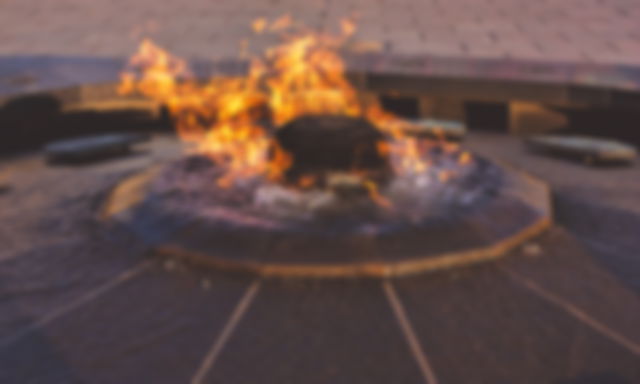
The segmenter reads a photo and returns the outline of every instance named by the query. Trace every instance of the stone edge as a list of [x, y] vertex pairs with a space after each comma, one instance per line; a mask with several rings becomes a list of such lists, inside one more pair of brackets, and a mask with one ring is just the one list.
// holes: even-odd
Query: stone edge
[[[155, 257], [176, 259], [194, 265], [232, 273], [241, 273], [270, 278], [390, 278], [414, 275], [427, 272], [463, 267], [500, 258], [519, 245], [542, 233], [552, 225], [551, 193], [547, 184], [535, 177], [505, 164], [499, 163], [499, 165], [520, 176], [523, 181], [533, 185], [536, 193], [521, 197], [541, 212], [540, 217], [516, 233], [485, 247], [467, 249], [463, 251], [439, 254], [393, 262], [372, 262], [341, 264], [336, 263], [322, 264], [276, 263], [231, 260], [214, 254], [199, 252], [168, 244], [153, 246], [150, 254]], [[157, 172], [159, 168], [155, 167], [149, 170], [130, 176], [113, 188], [99, 214], [99, 218], [104, 221], [114, 219], [140, 201], [148, 180]], [[124, 204], [114, 202], [123, 200], [118, 194], [125, 194]]]

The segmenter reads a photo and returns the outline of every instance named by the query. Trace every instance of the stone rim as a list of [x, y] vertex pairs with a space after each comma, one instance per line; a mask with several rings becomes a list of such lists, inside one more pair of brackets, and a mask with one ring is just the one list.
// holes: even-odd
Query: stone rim
[[[418, 254], [396, 260], [383, 260], [377, 259], [342, 262], [328, 261], [295, 262], [261, 258], [237, 258], [232, 255], [226, 255], [224, 251], [208, 249], [204, 251], [187, 247], [175, 242], [167, 241], [159, 241], [151, 244], [151, 254], [156, 257], [174, 259], [197, 266], [228, 272], [255, 275], [267, 278], [386, 278], [399, 277], [471, 265], [500, 258], [519, 245], [540, 234], [552, 225], [552, 212], [550, 200], [550, 192], [546, 184], [540, 180], [502, 164], [502, 168], [517, 177], [519, 181], [530, 186], [532, 191], [514, 189], [505, 193], [533, 206], [538, 215], [525, 224], [521, 224], [516, 230], [489, 243], [446, 252]], [[129, 177], [115, 187], [108, 196], [100, 214], [100, 220], [116, 223], [127, 226], [126, 216], [143, 200], [148, 183], [158, 174], [160, 167], [155, 167]]]

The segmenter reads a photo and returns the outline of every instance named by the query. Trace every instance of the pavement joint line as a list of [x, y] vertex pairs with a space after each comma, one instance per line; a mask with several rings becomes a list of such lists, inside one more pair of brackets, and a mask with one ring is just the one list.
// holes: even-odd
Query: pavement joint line
[[640, 345], [620, 334], [594, 318], [586, 312], [570, 302], [558, 296], [543, 288], [532, 280], [506, 267], [502, 266], [502, 270], [514, 281], [546, 301], [556, 306], [602, 335], [628, 350], [636, 356], [640, 356]]
[[21, 338], [40, 328], [41, 328], [72, 311], [94, 300], [123, 283], [133, 278], [150, 267], [153, 262], [150, 259], [137, 265], [119, 274], [119, 275], [98, 287], [88, 292], [76, 299], [50, 312], [16, 333], [4, 340], [0, 342], [0, 348], [4, 348], [19, 340]]
[[192, 379], [190, 384], [202, 384], [211, 370], [220, 354], [242, 319], [252, 303], [261, 286], [261, 280], [255, 280], [246, 290], [244, 294], [237, 304], [221, 332], [219, 336], [214, 342]]
[[419, 368], [427, 384], [438, 384], [438, 380], [432, 367], [424, 351], [412, 325], [404, 307], [394, 287], [390, 281], [386, 280], [383, 283], [383, 288], [386, 296], [392, 309], [399, 326], [405, 337], [406, 341]]

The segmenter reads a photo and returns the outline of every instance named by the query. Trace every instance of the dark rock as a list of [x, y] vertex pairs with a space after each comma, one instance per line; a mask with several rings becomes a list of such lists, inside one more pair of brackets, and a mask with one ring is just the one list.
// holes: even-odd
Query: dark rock
[[294, 162], [288, 173], [288, 178], [295, 178], [301, 174], [328, 171], [348, 171], [352, 170], [371, 171], [384, 171], [389, 169], [389, 160], [381, 155], [378, 150], [378, 143], [385, 141], [385, 135], [369, 122], [363, 119], [340, 116], [304, 116], [288, 123], [277, 131], [276, 138], [282, 148], [293, 156]]

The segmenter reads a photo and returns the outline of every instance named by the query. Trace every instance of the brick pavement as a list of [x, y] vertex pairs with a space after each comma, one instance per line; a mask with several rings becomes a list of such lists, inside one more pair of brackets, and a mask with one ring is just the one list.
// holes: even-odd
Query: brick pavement
[[[258, 16], [276, 17], [286, 12], [316, 28], [333, 29], [341, 17], [358, 12], [360, 28], [357, 37], [362, 40], [379, 41], [384, 49], [401, 54], [427, 54], [448, 57], [491, 58], [510, 58], [556, 62], [588, 62], [640, 66], [640, 1], [636, 0], [308, 0], [183, 0], [0, 0], [0, 55], [25, 55], [40, 54], [96, 56], [127, 56], [133, 51], [140, 36], [149, 35], [170, 50], [187, 57], [218, 58], [236, 57], [240, 40], [251, 36], [250, 22]], [[257, 48], [268, 44], [268, 38], [254, 43]]]

